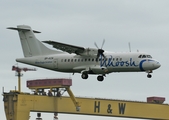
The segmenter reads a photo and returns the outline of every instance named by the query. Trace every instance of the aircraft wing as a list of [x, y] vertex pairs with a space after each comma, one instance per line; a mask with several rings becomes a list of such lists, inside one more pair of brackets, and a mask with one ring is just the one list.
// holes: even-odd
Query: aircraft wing
[[61, 50], [65, 52], [67, 52], [71, 54], [71, 53], [75, 53], [75, 54], [79, 55], [83, 53], [84, 53], [85, 49], [85, 48], [77, 46], [67, 44], [53, 41], [41, 41], [48, 44], [53, 45], [54, 48]]

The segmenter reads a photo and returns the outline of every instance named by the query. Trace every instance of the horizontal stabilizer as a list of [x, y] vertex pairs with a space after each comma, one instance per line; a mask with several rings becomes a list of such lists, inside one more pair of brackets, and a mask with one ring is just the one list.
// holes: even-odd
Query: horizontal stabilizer
[[[30, 29], [28, 28], [19, 28], [9, 27], [6, 29], [9, 29], [21, 31], [30, 31]], [[41, 32], [33, 30], [31, 30], [35, 33], [41, 33]]]

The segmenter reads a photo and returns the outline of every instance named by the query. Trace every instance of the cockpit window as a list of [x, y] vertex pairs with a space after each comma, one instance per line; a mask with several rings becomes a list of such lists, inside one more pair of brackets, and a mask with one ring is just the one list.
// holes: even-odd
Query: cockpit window
[[150, 55], [139, 55], [138, 58], [152, 58], [152, 56]]
[[141, 56], [140, 54], [138, 58], [142, 58], [142, 54]]
[[146, 55], [143, 55], [142, 58], [146, 58]]
[[147, 55], [147, 58], [152, 58], [152, 56], [151, 55]]

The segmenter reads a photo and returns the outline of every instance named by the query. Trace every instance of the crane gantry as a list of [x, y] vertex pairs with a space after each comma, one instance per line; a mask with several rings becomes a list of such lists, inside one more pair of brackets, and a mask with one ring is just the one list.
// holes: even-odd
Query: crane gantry
[[[169, 105], [162, 103], [166, 100], [164, 97], [148, 97], [146, 102], [129, 101], [125, 100], [109, 99], [97, 98], [75, 97], [70, 88], [72, 85], [72, 79], [60, 78], [44, 79], [28, 80], [26, 85], [29, 89], [34, 90], [34, 93], [27, 93], [21, 92], [20, 79], [22, 75], [22, 71], [26, 72], [27, 71], [37, 71], [33, 68], [22, 67], [24, 68], [13, 66], [11, 70], [16, 71], [16, 76], [18, 76], [18, 91], [12, 90], [9, 92], [3, 92], [3, 99], [5, 112], [7, 120], [28, 120], [30, 112], [38, 112], [38, 115], [40, 115], [40, 112], [45, 112], [54, 113], [54, 119], [56, 119], [59, 112], [60, 113], [76, 114], [83, 115], [88, 115], [101, 116], [131, 118], [148, 119], [169, 120]], [[62, 96], [60, 89], [63, 89], [68, 92], [69, 96]], [[45, 93], [46, 90], [48, 90], [48, 94]], [[40, 116], [36, 119], [41, 119]]]

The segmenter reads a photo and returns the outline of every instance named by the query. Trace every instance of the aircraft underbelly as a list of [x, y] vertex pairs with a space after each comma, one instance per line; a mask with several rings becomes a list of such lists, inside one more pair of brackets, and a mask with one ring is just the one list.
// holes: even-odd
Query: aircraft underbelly
[[141, 70], [137, 67], [112, 67], [107, 69], [110, 71], [113, 72], [139, 72]]

